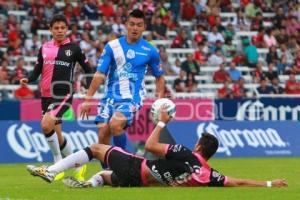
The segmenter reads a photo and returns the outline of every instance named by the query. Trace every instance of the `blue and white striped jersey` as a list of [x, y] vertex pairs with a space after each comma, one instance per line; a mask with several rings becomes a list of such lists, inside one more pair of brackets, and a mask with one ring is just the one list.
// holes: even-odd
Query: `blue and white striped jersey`
[[160, 66], [160, 58], [157, 49], [150, 44], [142, 38], [135, 44], [128, 44], [126, 40], [125, 36], [116, 39], [111, 41], [106, 45], [100, 58], [97, 67], [97, 71], [101, 72], [107, 76], [106, 85], [106, 94], [105, 98], [110, 98], [117, 102], [126, 100], [132, 101], [138, 104], [140, 104], [143, 99], [145, 95], [144, 81], [144, 77], [147, 71], [147, 67], [149, 66], [153, 76], [157, 77], [161, 76], [164, 72]]

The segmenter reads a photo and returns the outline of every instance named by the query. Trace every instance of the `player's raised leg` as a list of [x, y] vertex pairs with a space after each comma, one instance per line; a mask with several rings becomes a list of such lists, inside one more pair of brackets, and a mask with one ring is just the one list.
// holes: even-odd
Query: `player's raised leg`
[[27, 169], [32, 175], [37, 176], [38, 176], [49, 182], [53, 181], [56, 175], [68, 169], [81, 166], [90, 161], [94, 158], [96, 158], [99, 160], [104, 162], [105, 155], [108, 150], [109, 150], [111, 146], [102, 144], [94, 144], [81, 150], [75, 153], [70, 155], [67, 157], [48, 167], [46, 166], [37, 167], [33, 165], [29, 165], [28, 164]]
[[[70, 142], [62, 135], [61, 122], [60, 120], [55, 126], [55, 132], [57, 133], [60, 146], [60, 148], [61, 154], [63, 158], [67, 157], [67, 156], [72, 154], [73, 152]], [[84, 181], [84, 177], [86, 172], [87, 166], [88, 165], [83, 165], [83, 166], [75, 168], [73, 173], [74, 178], [80, 181]], [[59, 180], [63, 178], [63, 175], [56, 177], [56, 180]]]

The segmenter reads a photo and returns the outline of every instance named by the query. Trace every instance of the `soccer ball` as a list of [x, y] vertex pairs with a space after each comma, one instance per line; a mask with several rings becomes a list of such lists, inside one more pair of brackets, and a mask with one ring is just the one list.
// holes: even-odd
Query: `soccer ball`
[[176, 106], [172, 100], [165, 98], [160, 98], [162, 99], [158, 99], [152, 104], [151, 109], [151, 114], [152, 120], [154, 124], [157, 124], [159, 120], [159, 110], [164, 104], [166, 107], [166, 109], [168, 113], [171, 117], [172, 118], [174, 118], [176, 113]]

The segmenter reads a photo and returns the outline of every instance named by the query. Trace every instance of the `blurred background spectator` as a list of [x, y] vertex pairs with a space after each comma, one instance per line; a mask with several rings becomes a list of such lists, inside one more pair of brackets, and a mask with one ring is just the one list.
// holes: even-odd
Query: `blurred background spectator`
[[213, 75], [213, 79], [214, 83], [222, 83], [229, 82], [231, 81], [229, 73], [225, 70], [225, 66], [224, 64], [220, 64], [219, 67], [220, 67], [219, 70], [215, 71]]
[[262, 77], [260, 81], [260, 84], [258, 88], [257, 87], [257, 92], [260, 94], [274, 94], [273, 88], [268, 84], [268, 79], [264, 77]]

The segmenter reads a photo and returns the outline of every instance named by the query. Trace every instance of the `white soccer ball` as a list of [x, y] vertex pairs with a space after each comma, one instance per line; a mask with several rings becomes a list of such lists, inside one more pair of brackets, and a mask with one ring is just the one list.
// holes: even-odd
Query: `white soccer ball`
[[168, 113], [171, 117], [172, 118], [174, 118], [176, 113], [176, 106], [174, 102], [169, 99], [165, 98], [160, 98], [162, 99], [158, 99], [152, 104], [151, 109], [151, 114], [152, 120], [154, 124], [157, 124], [159, 120], [159, 110], [163, 105], [166, 106], [166, 109]]

